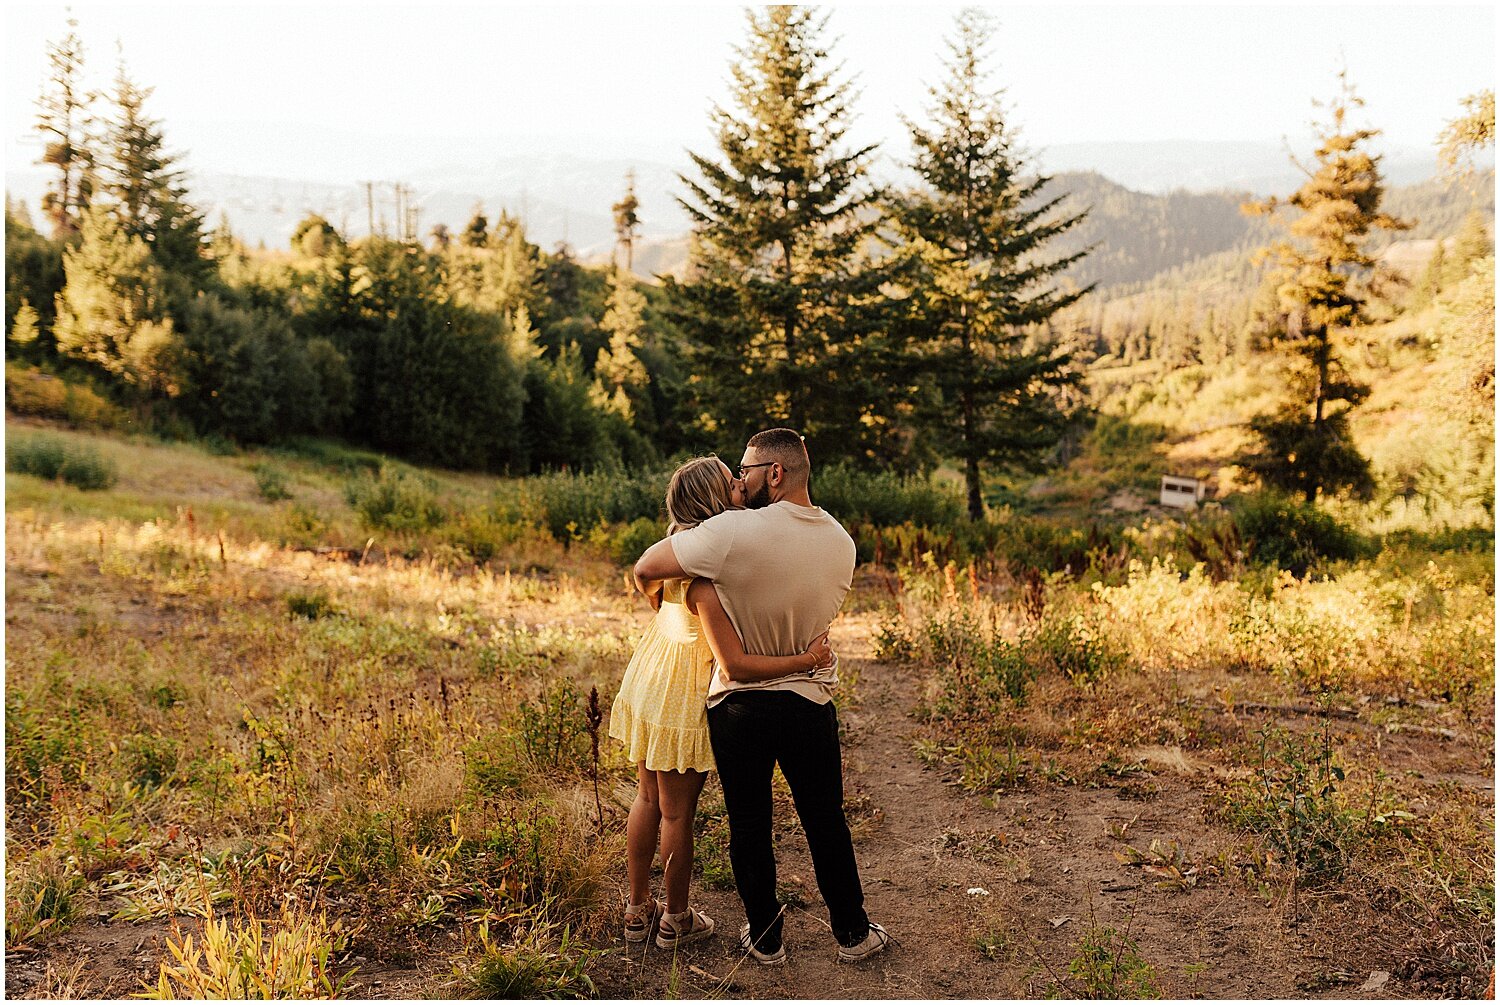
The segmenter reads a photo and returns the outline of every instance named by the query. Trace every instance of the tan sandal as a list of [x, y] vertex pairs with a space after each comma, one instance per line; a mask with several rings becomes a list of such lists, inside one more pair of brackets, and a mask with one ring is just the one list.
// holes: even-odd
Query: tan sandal
[[665, 903], [654, 898], [645, 904], [627, 904], [624, 914], [624, 937], [627, 942], [640, 943], [648, 940], [652, 929], [665, 911]]
[[657, 927], [656, 944], [658, 948], [668, 949], [706, 939], [714, 933], [715, 923], [712, 918], [690, 908], [686, 911], [676, 915], [663, 912]]

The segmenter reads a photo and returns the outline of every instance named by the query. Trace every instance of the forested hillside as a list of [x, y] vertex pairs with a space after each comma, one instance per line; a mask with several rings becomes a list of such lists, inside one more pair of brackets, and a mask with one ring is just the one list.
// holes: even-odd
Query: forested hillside
[[[122, 65], [112, 90], [89, 105], [75, 86], [84, 62], [75, 35], [55, 45], [38, 124], [54, 179], [41, 220], [7, 201], [5, 317], [10, 408], [90, 424], [247, 444], [331, 436], [427, 463], [516, 474], [658, 465], [686, 451], [730, 451], [753, 427], [785, 421], [804, 429], [819, 455], [858, 466], [922, 473], [955, 462], [990, 492], [1071, 456], [1094, 411], [1120, 410], [1119, 389], [1188, 387], [1195, 367], [1239, 387], [1272, 370], [1288, 314], [1259, 250], [1280, 239], [1277, 219], [1246, 215], [1247, 193], [1135, 193], [1093, 172], [1068, 172], [1040, 181], [1026, 159], [995, 160], [992, 230], [963, 238], [941, 220], [949, 180], [947, 165], [971, 155], [944, 139], [912, 162], [921, 184], [906, 192], [875, 186], [867, 153], [807, 148], [803, 121], [770, 117], [754, 127], [787, 139], [777, 155], [821, 187], [785, 218], [774, 202], [784, 167], [747, 186], [734, 172], [750, 164], [733, 128], [680, 181], [696, 231], [678, 246], [643, 241], [633, 186], [614, 207], [616, 265], [583, 265], [567, 245], [539, 248], [514, 210], [481, 208], [418, 234], [409, 204], [376, 236], [355, 240], [315, 213], [304, 218], [286, 249], [255, 250], [201, 216], [145, 88]], [[1445, 305], [1492, 249], [1493, 172], [1383, 191], [1380, 210], [1407, 226], [1359, 237], [1371, 265], [1353, 265], [1366, 328], [1345, 333], [1372, 387], [1442, 354]], [[940, 302], [934, 291], [977, 281], [960, 263], [989, 242], [990, 300]], [[835, 119], [850, 114], [851, 92], [833, 80], [802, 100]], [[768, 116], [754, 95], [799, 84], [773, 75], [742, 81], [743, 116]], [[1255, 395], [1218, 411], [1220, 426], [1246, 423], [1271, 397]], [[972, 417], [961, 431], [946, 428], [955, 407]], [[1009, 126], [998, 118], [984, 126], [1001, 145]], [[656, 269], [672, 272], [661, 285], [635, 278]], [[965, 334], [954, 326], [961, 317], [981, 326]]]

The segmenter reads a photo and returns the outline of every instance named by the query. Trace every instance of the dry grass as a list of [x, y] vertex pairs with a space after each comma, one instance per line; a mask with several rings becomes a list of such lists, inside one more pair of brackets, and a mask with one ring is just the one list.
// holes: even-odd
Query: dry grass
[[[1114, 788], [1126, 799], [1153, 799], [1162, 771], [1206, 792], [1218, 825], [1240, 832], [1256, 851], [1215, 870], [1258, 892], [1291, 890], [1290, 919], [1310, 918], [1313, 943], [1336, 956], [1348, 952], [1346, 917], [1378, 926], [1382, 959], [1398, 960], [1399, 974], [1439, 993], [1472, 994], [1482, 989], [1492, 962], [1493, 885], [1494, 613], [1491, 572], [1463, 555], [1431, 554], [1423, 565], [1402, 551], [1321, 580], [1213, 582], [1197, 568], [1182, 573], [1169, 561], [1135, 562], [1115, 586], [1054, 578], [1038, 590], [1021, 579], [971, 580], [973, 569], [907, 573], [896, 617], [887, 619], [876, 646], [928, 669], [928, 735], [917, 752], [952, 781], [982, 796], [1019, 788], [1082, 784]], [[983, 924], [974, 936], [996, 953], [998, 944]]]
[[[7, 544], [8, 676], [7, 693], [8, 945], [41, 945], [75, 920], [84, 901], [132, 917], [275, 911], [289, 896], [343, 915], [352, 954], [485, 924], [497, 940], [517, 924], [537, 940], [537, 925], [589, 929], [614, 905], [607, 878], [621, 856], [620, 810], [610, 806], [600, 822], [580, 763], [545, 759], [526, 734], [544, 701], [558, 701], [554, 682], [599, 687], [606, 707], [646, 612], [628, 597], [614, 568], [588, 551], [571, 554], [539, 537], [520, 543], [522, 564], [545, 552], [551, 574], [522, 575], [495, 564], [462, 573], [430, 558], [325, 556], [283, 547], [274, 537], [279, 510], [263, 501], [244, 462], [182, 447], [160, 447], [89, 437], [115, 454], [123, 476], [116, 491], [87, 496], [13, 475], [8, 479]], [[608, 744], [603, 771], [624, 775]]]
[[[295, 500], [267, 503], [255, 484], [256, 456], [216, 457], [201, 449], [64, 433], [110, 454], [123, 476], [114, 491], [87, 493], [13, 474], [7, 478], [7, 946], [38, 946], [101, 912], [132, 917], [280, 918], [284, 903], [305, 904], [341, 926], [322, 967], [335, 986], [355, 953], [379, 959], [416, 951], [449, 960], [459, 985], [587, 989], [585, 939], [611, 925], [624, 844], [618, 799], [596, 819], [580, 697], [596, 685], [606, 709], [646, 613], [599, 542], [562, 546], [541, 532], [519, 535], [487, 564], [452, 560], [436, 538], [398, 537], [370, 549], [339, 489], [342, 476], [308, 459], [280, 458]], [[877, 659], [908, 658], [929, 669], [927, 757], [979, 794], [1009, 787], [1094, 784], [1149, 796], [1153, 771], [1172, 770], [1205, 786], [1226, 784], [1225, 806], [1256, 776], [1255, 735], [1271, 708], [1304, 725], [1319, 704], [1341, 710], [1334, 754], [1342, 763], [1377, 766], [1341, 782], [1337, 805], [1363, 822], [1332, 891], [1413, 923], [1385, 928], [1393, 954], [1433, 968], [1435, 986], [1457, 991], [1491, 956], [1478, 933], [1493, 922], [1493, 797], [1462, 782], [1492, 772], [1494, 611], [1488, 556], [1401, 546], [1322, 581], [1255, 575], [1224, 583], [1166, 561], [1167, 539], [1150, 526], [1132, 532], [1136, 548], [1162, 560], [1110, 568], [1101, 584], [961, 569], [904, 570], [851, 598], [851, 610], [892, 609], [874, 642]], [[321, 509], [327, 554], [289, 544], [285, 523], [299, 502]], [[446, 499], [490, 498], [498, 484], [469, 476], [439, 481]], [[85, 971], [52, 969], [41, 988], [63, 995], [97, 989]], [[700, 859], [724, 883], [722, 819], [706, 804], [712, 833]], [[973, 919], [975, 952], [1009, 953], [994, 918]], [[604, 744], [603, 792], [630, 785], [614, 745]], [[1283, 862], [1235, 873], [1252, 889], [1285, 882]], [[1413, 779], [1420, 770], [1458, 779], [1446, 788]], [[251, 929], [221, 931], [225, 946]]]

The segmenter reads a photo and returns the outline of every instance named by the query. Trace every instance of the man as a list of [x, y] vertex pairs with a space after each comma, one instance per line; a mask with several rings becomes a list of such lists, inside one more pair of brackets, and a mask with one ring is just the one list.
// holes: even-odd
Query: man
[[[887, 948], [891, 938], [881, 926], [869, 922], [844, 809], [838, 724], [832, 694], [838, 680], [835, 666], [772, 680], [736, 680], [718, 666], [707, 694], [709, 732], [729, 816], [731, 865], [748, 921], [741, 931], [741, 947], [766, 966], [785, 963], [781, 911], [776, 900], [776, 864], [772, 844], [772, 771], [779, 763], [808, 841], [818, 885], [829, 911], [840, 962], [860, 961]], [[739, 470], [748, 509], [727, 511], [651, 546], [635, 565], [636, 586], [650, 598], [666, 579], [701, 578], [711, 580], [747, 654], [796, 655], [828, 627], [852, 584], [855, 544], [838, 522], [810, 502], [810, 462], [801, 437], [790, 429], [770, 429], [749, 439]]]

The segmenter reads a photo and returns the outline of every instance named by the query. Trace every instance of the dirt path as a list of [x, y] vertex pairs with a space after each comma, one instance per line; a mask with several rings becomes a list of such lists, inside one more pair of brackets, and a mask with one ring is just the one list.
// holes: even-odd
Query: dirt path
[[[1166, 771], [1115, 789], [1044, 783], [987, 801], [944, 782], [941, 771], [923, 766], [912, 749], [921, 727], [909, 715], [919, 700], [917, 672], [855, 659], [859, 680], [854, 699], [840, 705], [845, 737], [847, 799], [870, 915], [896, 935], [900, 947], [860, 965], [838, 965], [802, 836], [790, 812], [777, 813], [781, 881], [805, 892], [806, 907], [793, 909], [784, 934], [790, 961], [784, 969], [758, 967], [733, 949], [743, 912], [733, 892], [700, 891], [695, 896], [725, 934], [673, 954], [654, 949], [611, 952], [596, 973], [601, 997], [643, 998], [720, 996], [754, 998], [1024, 998], [1081, 995], [1083, 988], [1067, 969], [1086, 931], [1105, 926], [1128, 932], [1155, 971], [1154, 985], [1164, 997], [1261, 998], [1400, 996], [1395, 980], [1370, 993], [1357, 990], [1368, 973], [1325, 976], [1326, 962], [1303, 954], [1281, 911], [1234, 882], [1205, 875], [1195, 888], [1167, 892], [1115, 857], [1125, 843], [1145, 849], [1153, 839], [1179, 842], [1193, 863], [1227, 853], [1233, 837], [1203, 822], [1201, 791]], [[1126, 827], [1124, 843], [1110, 834]]]

